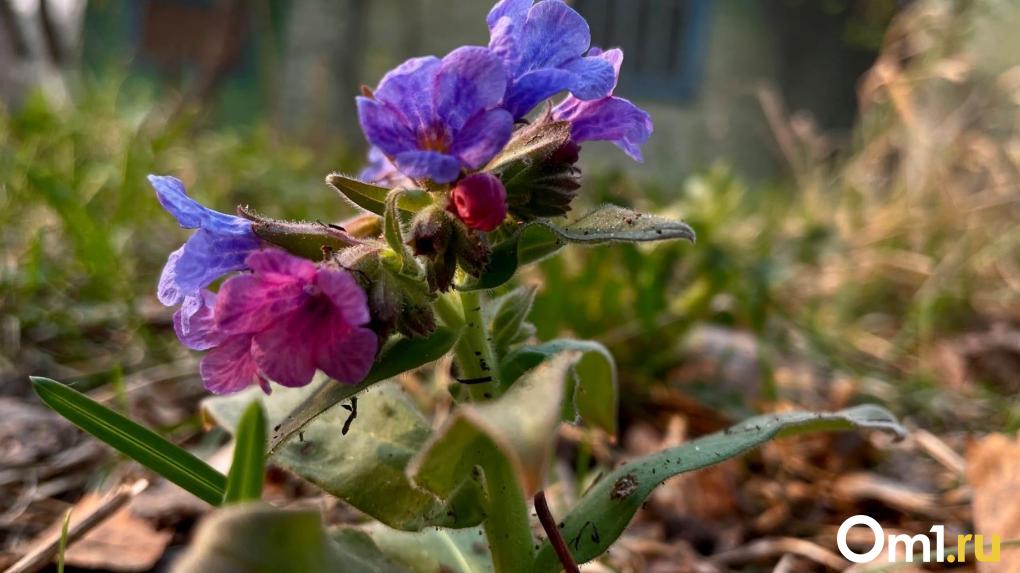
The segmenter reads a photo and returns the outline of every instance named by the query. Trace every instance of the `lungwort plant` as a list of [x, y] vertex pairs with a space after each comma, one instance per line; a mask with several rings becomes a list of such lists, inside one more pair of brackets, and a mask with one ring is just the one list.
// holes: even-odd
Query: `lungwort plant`
[[[770, 439], [796, 432], [860, 427], [902, 431], [886, 411], [869, 405], [834, 413], [793, 413], [765, 416], [609, 471], [570, 504], [557, 498], [555, 518], [544, 498], [559, 424], [587, 425], [593, 432], [617, 433], [617, 375], [611, 354], [596, 342], [565, 339], [536, 343], [529, 319], [534, 290], [505, 287], [520, 267], [552, 255], [567, 245], [694, 240], [694, 232], [682, 222], [608, 205], [577, 217], [569, 212], [582, 183], [577, 161], [584, 141], [609, 140], [637, 160], [653, 129], [649, 114], [614, 94], [623, 52], [593, 48], [584, 18], [559, 0], [501, 0], [489, 14], [490, 46], [459, 48], [442, 58], [426, 57], [406, 61], [357, 98], [360, 122], [371, 148], [369, 167], [358, 177], [330, 174], [326, 181], [364, 214], [339, 225], [273, 220], [244, 207], [235, 216], [211, 210], [189, 198], [181, 181], [171, 176], [150, 176], [158, 201], [193, 235], [169, 257], [158, 286], [158, 300], [176, 308], [173, 324], [182, 344], [205, 354], [199, 369], [207, 389], [222, 396], [206, 401], [207, 414], [236, 435], [234, 462], [228, 477], [137, 424], [50, 380], [34, 380], [41, 398], [71, 421], [213, 505], [229, 504], [206, 521], [189, 553], [177, 563], [179, 571], [556, 572], [596, 558], [609, 549], [653, 489], [665, 479], [734, 457]], [[266, 457], [374, 518], [370, 525], [326, 530], [315, 513], [278, 510], [257, 502]], [[435, 424], [405, 395], [394, 377], [449, 355], [453, 357], [452, 412]]]

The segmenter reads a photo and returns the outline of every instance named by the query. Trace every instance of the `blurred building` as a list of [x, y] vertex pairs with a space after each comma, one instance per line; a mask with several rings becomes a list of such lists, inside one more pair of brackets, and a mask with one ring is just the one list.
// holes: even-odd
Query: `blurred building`
[[[490, 2], [469, 0], [91, 0], [85, 17], [84, 66], [94, 74], [131, 69], [130, 76], [154, 79], [183, 96], [212, 107], [221, 121], [244, 124], [266, 117], [282, 128], [319, 137], [345, 137], [360, 142], [352, 101], [361, 84], [374, 85], [385, 71], [412, 55], [442, 54], [459, 45], [487, 43], [485, 18]], [[647, 107], [656, 121], [656, 132], [646, 151], [646, 167], [639, 172], [666, 183], [722, 158], [750, 177], [768, 177], [776, 171], [778, 155], [765, 153], [773, 139], [758, 97], [764, 87], [773, 89], [790, 109], [805, 110], [825, 129], [849, 128], [855, 113], [855, 84], [860, 74], [870, 66], [885, 24], [897, 7], [897, 0], [762, 0], [573, 0], [572, 4], [589, 19], [596, 45], [623, 47], [627, 55], [619, 93]], [[585, 156], [601, 167], [631, 169], [628, 158], [608, 148]]]

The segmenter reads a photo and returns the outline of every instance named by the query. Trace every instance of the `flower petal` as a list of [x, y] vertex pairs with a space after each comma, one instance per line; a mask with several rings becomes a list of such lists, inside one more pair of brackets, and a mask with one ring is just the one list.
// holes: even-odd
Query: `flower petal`
[[453, 155], [457, 156], [464, 165], [471, 169], [481, 168], [501, 150], [505, 147], [512, 134], [514, 120], [510, 113], [502, 109], [495, 109], [482, 113], [470, 119], [457, 135], [450, 150]]
[[320, 338], [325, 332], [319, 323], [328, 322], [329, 316], [324, 317], [298, 309], [276, 325], [254, 336], [252, 351], [255, 361], [268, 378], [281, 385], [289, 387], [300, 387], [310, 383], [316, 371], [314, 356], [315, 349], [321, 344]]
[[584, 57], [571, 60], [563, 64], [560, 69], [568, 71], [571, 75], [567, 89], [576, 97], [583, 100], [592, 100], [606, 97], [612, 93], [616, 86], [617, 78], [613, 63], [606, 59], [599, 57]]
[[420, 127], [429, 125], [435, 117], [432, 95], [436, 76], [439, 70], [440, 60], [433, 56], [410, 59], [385, 75], [374, 93], [375, 98], [389, 106], [406, 120], [408, 127], [413, 131]]
[[259, 273], [271, 273], [285, 275], [309, 282], [314, 279], [316, 272], [316, 265], [310, 261], [292, 255], [280, 249], [271, 248], [257, 251], [252, 253], [247, 257], [245, 262], [248, 267]]
[[541, 1], [530, 9], [522, 33], [522, 59], [527, 68], [519, 72], [552, 67], [558, 67], [564, 63], [585, 53], [590, 48], [591, 36], [589, 25], [581, 15], [561, 1]]
[[194, 350], [207, 350], [217, 346], [223, 341], [224, 337], [216, 327], [213, 310], [215, 303], [215, 294], [207, 290], [203, 290], [196, 296], [186, 297], [182, 305], [173, 315], [173, 324], [175, 332], [182, 343], [187, 347]]
[[223, 343], [212, 350], [202, 359], [200, 366], [200, 373], [206, 388], [216, 394], [226, 394], [235, 393], [245, 389], [260, 378], [257, 366], [252, 355], [252, 337], [248, 335], [241, 335], [228, 338]]
[[418, 179], [425, 178], [431, 179], [440, 184], [451, 182], [456, 179], [460, 172], [460, 162], [453, 156], [441, 153], [428, 151], [408, 151], [396, 155], [394, 159], [399, 170], [410, 177]]
[[177, 282], [176, 270], [177, 264], [184, 252], [186, 246], [182, 246], [170, 254], [162, 271], [157, 288], [157, 297], [160, 302], [166, 306], [173, 306], [181, 303], [185, 296]]
[[182, 295], [187, 296], [205, 287], [225, 274], [246, 268], [245, 260], [252, 251], [257, 250], [260, 244], [254, 233], [247, 235], [221, 234], [202, 228], [192, 235], [182, 248], [182, 252], [175, 262], [172, 271], [173, 279]]
[[317, 367], [333, 379], [350, 384], [357, 384], [363, 380], [373, 365], [378, 347], [378, 336], [370, 329], [358, 327], [345, 332], [336, 328], [329, 328], [316, 343], [315, 350], [315, 362]]
[[314, 282], [330, 300], [335, 307], [338, 315], [348, 326], [360, 326], [368, 323], [371, 319], [369, 312], [367, 297], [352, 275], [348, 272], [328, 269], [323, 269], [318, 272]]
[[229, 334], [254, 333], [259, 332], [285, 319], [287, 315], [301, 306], [307, 296], [303, 288], [305, 283], [295, 278], [277, 274], [268, 275], [243, 275], [232, 277], [225, 282], [218, 293], [215, 311], [216, 324], [219, 329]]
[[176, 218], [182, 227], [192, 229], [199, 228], [205, 219], [208, 209], [192, 199], [186, 194], [185, 187], [182, 181], [176, 177], [166, 176], [149, 175], [148, 180], [156, 192], [158, 200], [163, 207]]
[[613, 97], [591, 102], [582, 102], [578, 100], [567, 101], [553, 109], [553, 117], [558, 120], [566, 120], [572, 122], [572, 138], [575, 142], [594, 141], [609, 141], [616, 145], [637, 161], [642, 161], [641, 147], [650, 137], [654, 128], [650, 115], [626, 99]]
[[402, 115], [393, 105], [380, 101], [364, 97], [357, 97], [357, 105], [360, 124], [368, 142], [386, 154], [391, 156], [416, 148], [416, 138], [414, 128], [409, 124], [410, 120]]
[[372, 146], [368, 153], [368, 165], [358, 174], [361, 180], [369, 183], [387, 186], [392, 189], [399, 188], [413, 188], [414, 184], [412, 180], [399, 172], [396, 167], [384, 153], [379, 148]]
[[507, 93], [506, 100], [503, 106], [516, 118], [521, 118], [525, 116], [541, 102], [569, 88], [573, 79], [569, 72], [555, 68], [547, 68], [530, 72], [518, 77]]
[[500, 0], [491, 10], [487, 17], [487, 23], [490, 30], [494, 27], [501, 18], [508, 18], [512, 20], [523, 20], [527, 15], [528, 11], [533, 4], [533, 0]]
[[455, 50], [443, 58], [436, 80], [435, 89], [435, 101], [437, 114], [451, 132], [455, 132], [462, 128], [467, 121], [479, 113], [498, 104], [502, 100], [506, 90], [507, 80], [503, 64], [499, 57], [486, 47], [463, 47]]

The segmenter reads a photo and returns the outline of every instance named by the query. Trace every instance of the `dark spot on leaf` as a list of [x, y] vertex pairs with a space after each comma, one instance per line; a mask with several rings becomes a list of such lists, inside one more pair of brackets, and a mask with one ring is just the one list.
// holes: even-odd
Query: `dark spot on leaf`
[[612, 500], [618, 500], [627, 497], [637, 490], [638, 483], [634, 473], [628, 473], [617, 480], [614, 484], [610, 495]]

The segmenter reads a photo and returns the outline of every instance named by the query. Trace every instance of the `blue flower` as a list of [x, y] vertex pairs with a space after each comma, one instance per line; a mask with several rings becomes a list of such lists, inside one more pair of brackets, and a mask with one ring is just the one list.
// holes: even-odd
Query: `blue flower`
[[371, 96], [357, 98], [360, 123], [368, 141], [388, 156], [402, 173], [414, 179], [429, 179], [441, 184], [455, 181], [463, 169], [473, 170], [484, 166], [509, 140], [513, 127], [513, 119], [507, 111], [497, 108], [505, 93], [507, 81], [501, 60], [486, 47], [461, 47], [440, 60], [432, 56], [411, 59], [386, 75]]
[[[170, 306], [186, 302], [195, 303], [201, 296], [199, 291], [228, 272], [245, 269], [245, 258], [254, 251], [259, 249], [261, 243], [253, 231], [251, 222], [239, 217], [216, 212], [201, 205], [186, 195], [183, 183], [175, 177], [149, 175], [148, 180], [153, 187], [162, 206], [176, 218], [183, 229], [198, 229], [181, 248], [171, 253], [161, 275], [157, 294], [161, 303]], [[185, 313], [185, 324], [197, 308]]]
[[[609, 97], [592, 101], [584, 101], [570, 95], [552, 110], [552, 115], [555, 120], [563, 120], [572, 122], [572, 140], [578, 143], [586, 141], [609, 141], [616, 145], [637, 161], [642, 161], [641, 145], [646, 143], [653, 131], [653, 125], [650, 115], [626, 99], [612, 96], [616, 83], [615, 79]], [[623, 52], [617, 48], [604, 52], [594, 47], [589, 54], [611, 64], [615, 72], [614, 77], [618, 78], [623, 59]]]
[[517, 119], [522, 118], [541, 102], [565, 90], [582, 100], [592, 100], [606, 97], [611, 92], [614, 82], [613, 67], [602, 58], [584, 57], [591, 44], [590, 28], [583, 17], [560, 0], [543, 0], [535, 4], [530, 0], [502, 0], [491, 10], [487, 20], [491, 36], [490, 47], [503, 61], [510, 79], [504, 106]]

